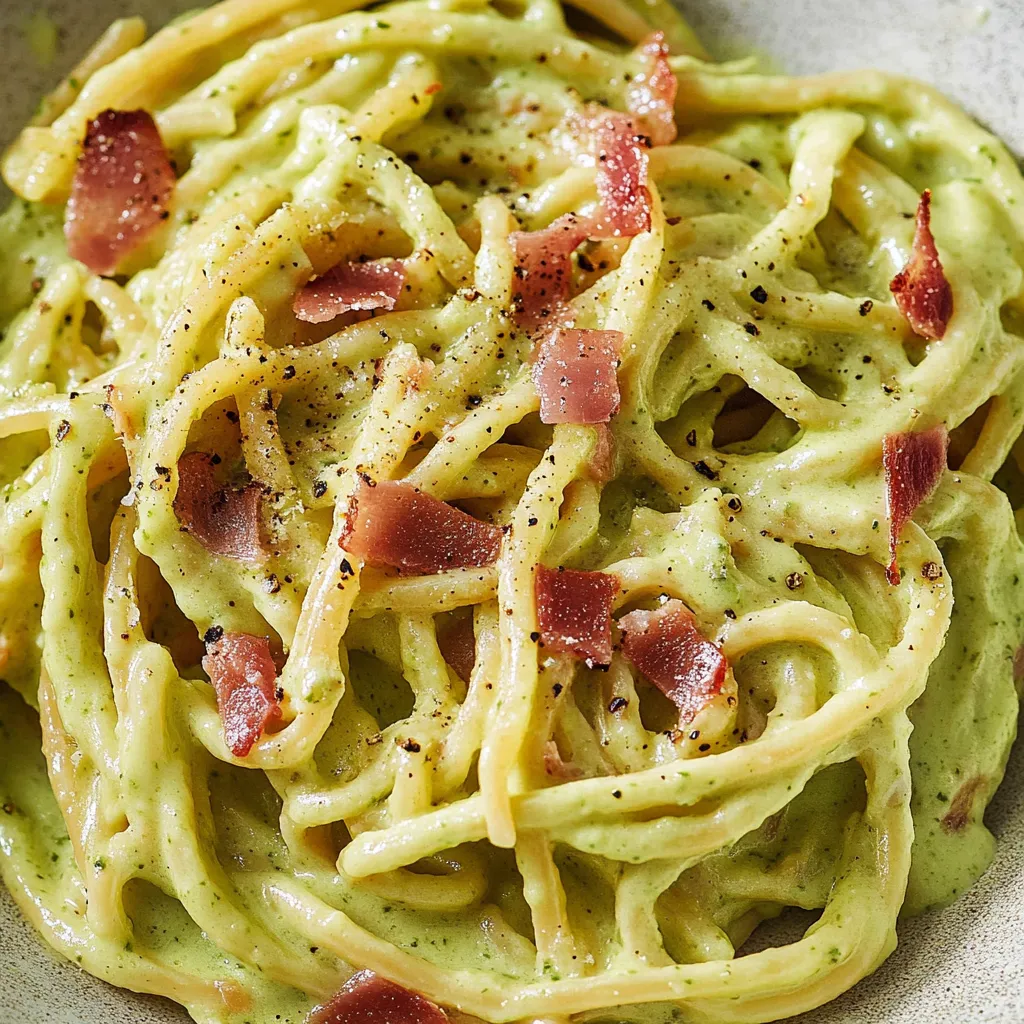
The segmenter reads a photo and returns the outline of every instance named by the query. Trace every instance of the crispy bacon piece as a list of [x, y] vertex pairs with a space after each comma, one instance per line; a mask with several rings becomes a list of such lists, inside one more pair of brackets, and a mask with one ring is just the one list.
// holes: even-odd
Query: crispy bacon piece
[[623, 650], [634, 666], [678, 707], [682, 725], [691, 721], [721, 689], [728, 669], [728, 664], [720, 648], [705, 637], [697, 628], [693, 614], [682, 601], [672, 598], [653, 611], [636, 610], [622, 617], [617, 624], [623, 631]]
[[916, 227], [910, 259], [905, 266], [891, 281], [890, 287], [899, 309], [916, 334], [931, 340], [942, 339], [954, 311], [953, 292], [944, 272], [930, 227], [931, 191], [926, 189], [921, 195], [916, 216]]
[[429, 574], [460, 567], [490, 565], [498, 558], [503, 532], [403, 482], [383, 481], [373, 484], [364, 479], [358, 486], [350, 505], [348, 529], [340, 539], [341, 546], [370, 564], [397, 568], [408, 573]]
[[[598, 210], [587, 219], [566, 213], [547, 228], [532, 232], [514, 232], [510, 237], [517, 259], [516, 274], [518, 285], [514, 298], [514, 307], [519, 323], [528, 328], [544, 323], [568, 322], [566, 305], [571, 283], [571, 253], [586, 239], [628, 238], [651, 228], [651, 196], [647, 187], [648, 159], [645, 150], [649, 138], [638, 133], [632, 118], [592, 104], [584, 113], [570, 116], [568, 126], [594, 158], [596, 167], [595, 181], [600, 200]], [[658, 135], [664, 139], [667, 130], [661, 125]], [[654, 117], [653, 107], [647, 116]]]
[[146, 239], [168, 216], [168, 208], [176, 183], [175, 173], [153, 117], [144, 110], [123, 111], [107, 109], [89, 123], [72, 182], [64, 226], [69, 254], [98, 275], [113, 275], [124, 257]]
[[225, 633], [214, 626], [205, 637], [207, 653], [202, 663], [215, 689], [219, 711], [223, 724], [226, 744], [236, 757], [246, 757], [269, 723], [279, 720], [281, 715], [276, 686], [277, 673], [267, 637], [258, 637], [243, 633]]
[[184, 530], [189, 533], [212, 554], [247, 562], [261, 562], [268, 556], [261, 537], [261, 500], [262, 490], [258, 484], [253, 483], [241, 489], [217, 487], [214, 458], [203, 451], [184, 454], [178, 461], [179, 486], [173, 502], [174, 512]]
[[406, 269], [400, 260], [381, 259], [362, 262], [340, 263], [304, 286], [295, 297], [292, 310], [300, 320], [312, 323], [324, 323], [350, 311], [393, 310], [406, 280]]
[[678, 133], [674, 118], [674, 106], [678, 82], [668, 62], [669, 49], [665, 42], [664, 31], [656, 31], [647, 37], [639, 46], [639, 51], [648, 59], [648, 68], [634, 77], [627, 92], [627, 104], [638, 125], [647, 135], [654, 146], [667, 145], [674, 141]]
[[471, 616], [461, 616], [447, 624], [437, 632], [437, 642], [445, 662], [453, 668], [458, 676], [465, 682], [469, 682], [475, 664], [476, 654], [473, 621]]
[[890, 525], [890, 562], [886, 570], [886, 577], [891, 586], [899, 585], [901, 577], [897, 561], [897, 543], [904, 527], [920, 504], [934, 492], [946, 466], [948, 442], [948, 431], [941, 425], [919, 433], [908, 432], [886, 435], [883, 440], [883, 462], [886, 491], [886, 507]]
[[516, 289], [513, 299], [516, 318], [523, 325], [528, 327], [553, 318], [564, 319], [566, 301], [569, 295], [572, 269], [571, 254], [587, 237], [588, 224], [569, 213], [557, 219], [547, 228], [531, 232], [514, 232], [509, 237], [517, 258], [516, 277]]
[[538, 566], [536, 570], [536, 603], [538, 623], [542, 641], [547, 650], [559, 653], [570, 653], [584, 660], [590, 667], [609, 664], [612, 656], [611, 617], [612, 605], [620, 585], [617, 577], [603, 573]]
[[541, 343], [533, 369], [533, 381], [540, 397], [540, 418], [544, 424], [569, 423], [591, 425], [607, 423], [619, 408], [620, 396], [616, 372], [618, 351], [623, 339], [621, 332], [560, 328], [547, 335]]
[[651, 196], [646, 184], [648, 175], [647, 138], [638, 132], [633, 120], [628, 116], [618, 112], [597, 108], [596, 114], [592, 108], [586, 123], [597, 168], [595, 183], [602, 206], [589, 227], [588, 237], [592, 239], [630, 238], [651, 228]]
[[361, 971], [352, 976], [341, 990], [325, 1004], [314, 1009], [307, 1018], [306, 1024], [447, 1024], [448, 1017], [435, 1003], [420, 995], [408, 990], [369, 971]]

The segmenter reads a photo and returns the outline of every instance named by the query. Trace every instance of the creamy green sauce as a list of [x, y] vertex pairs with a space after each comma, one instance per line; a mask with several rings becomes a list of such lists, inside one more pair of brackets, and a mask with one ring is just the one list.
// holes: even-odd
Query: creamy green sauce
[[[532, 985], [654, 970], [659, 950], [631, 951], [623, 935], [627, 884], [660, 932], [665, 965], [730, 961], [760, 925], [791, 907], [822, 911], [845, 884], [881, 933], [902, 901], [868, 875], [880, 802], [864, 767], [892, 756], [892, 805], [899, 804], [903, 700], [770, 778], [702, 768], [843, 695], [848, 667], [811, 639], [771, 638], [734, 661], [735, 694], [680, 736], [670, 702], [641, 678], [630, 691], [627, 731], [608, 710], [614, 673], [548, 666], [530, 700], [537, 717], [555, 678], [571, 683], [572, 703], [533, 720], [617, 801], [692, 758], [694, 776], [672, 774], [676, 794], [622, 815], [596, 808], [596, 788], [544, 819], [580, 963], [546, 960], [517, 858], [444, 812], [478, 797], [476, 749], [460, 785], [426, 804], [434, 845], [393, 874], [339, 872], [335, 862], [364, 835], [403, 824], [394, 808], [407, 735], [436, 759], [469, 697], [452, 673], [436, 693], [416, 623], [492, 600], [434, 598], [426, 611], [388, 603], [352, 612], [337, 671], [319, 670], [294, 706], [335, 708], [309, 757], [267, 770], [227, 763], [210, 750], [211, 697], [199, 639], [211, 625], [274, 636], [288, 648], [331, 529], [332, 496], [316, 489], [359, 448], [380, 384], [380, 359], [402, 342], [455, 373], [411, 449], [409, 469], [484, 400], [517, 385], [530, 345], [496, 312], [430, 267], [414, 280], [415, 324], [364, 334], [275, 390], [277, 429], [296, 487], [274, 506], [279, 547], [270, 576], [205, 556], [180, 530], [168, 503], [137, 486], [133, 581], [144, 606], [118, 642], [102, 574], [129, 477], [126, 465], [89, 484], [114, 443], [100, 394], [69, 400], [71, 433], [58, 452], [49, 421], [0, 440], [3, 509], [0, 634], [6, 653], [0, 689], [0, 871], [26, 912], [61, 953], [117, 985], [169, 994], [209, 1024], [296, 1023], [345, 976], [344, 959], [274, 895], [298, 889], [397, 950], [416, 956], [467, 1006], [458, 984], [507, 998]], [[912, 851], [902, 912], [917, 913], [953, 901], [989, 866], [995, 841], [982, 820], [1017, 730], [1013, 659], [1024, 632], [1024, 551], [1014, 519], [1024, 502], [1016, 439], [1024, 423], [1023, 230], [1012, 208], [1024, 187], [999, 144], [944, 107], [929, 114], [910, 87], [869, 103], [853, 79], [810, 102], [793, 87], [679, 58], [676, 71], [695, 95], [680, 140], [704, 151], [700, 161], [652, 156], [652, 176], [666, 219], [631, 363], [623, 359], [623, 410], [612, 424], [621, 470], [577, 517], [566, 504], [553, 538], [562, 565], [593, 570], [630, 566], [664, 593], [682, 592], [708, 635], [797, 600], [851, 624], [877, 659], [884, 659], [937, 588], [953, 588], [952, 619], [909, 685]], [[141, 256], [124, 290], [146, 322], [115, 337], [64, 249], [61, 203], [17, 200], [0, 220], [0, 407], [72, 392], [103, 373], [125, 388], [138, 431], [159, 432], [184, 379], [223, 353], [227, 306], [242, 293], [258, 305], [267, 348], [321, 353], [325, 333], [296, 336], [290, 298], [309, 274], [310, 238], [286, 225], [236, 282], [230, 257], [285, 200], [338, 202], [358, 251], [333, 244], [333, 257], [408, 255], [431, 238], [426, 212], [472, 239], [476, 199], [498, 194], [529, 229], [594, 199], [589, 180], [540, 203], [541, 186], [570, 167], [548, 134], [580, 97], [622, 107], [628, 56], [558, 58], [478, 6], [480, 46], [452, 42], [448, 9], [393, 5], [353, 23], [359, 51], [311, 42], [257, 89], [241, 65], [187, 67], [146, 102], [164, 111], [210, 75], [202, 103], [226, 103], [237, 129], [224, 140], [182, 128], [180, 196], [167, 233]], [[907, 583], [896, 592], [880, 576], [887, 548], [880, 435], [909, 426], [908, 407], [951, 428], [957, 461], [915, 518], [925, 532], [906, 546]], [[926, 347], [896, 319], [887, 284], [908, 250], [915, 196], [927, 186], [935, 193], [935, 233], [963, 322], [957, 337]], [[829, 212], [763, 266], [747, 248], [787, 202], [796, 160], [819, 160], [845, 126], [806, 120], [805, 106], [862, 118], [852, 158], [841, 145]], [[483, 442], [517, 446], [498, 483], [466, 483], [457, 500], [477, 516], [508, 523], [556, 435], [529, 410]], [[82, 803], [101, 793], [99, 822], [78, 859], [47, 774], [38, 719], [40, 664], [45, 664], [70, 746], [62, 760]], [[384, 112], [383, 161], [371, 139], [342, 140], [346, 120], [419, 60], [444, 89], [427, 114]], [[616, 274], [625, 246], [588, 246], [574, 273], [596, 296], [580, 303], [578, 326], [624, 321], [587, 259]], [[207, 450], [227, 436], [238, 470], [238, 383], [186, 427], [190, 449]], [[689, 1019], [687, 1005], [661, 996], [563, 1011], [605, 1021]], [[804, 958], [836, 971], [855, 956], [857, 923], [849, 911]], [[174, 351], [161, 346], [201, 280], [224, 286]], [[414, 14], [444, 38], [398, 69]], [[118, 871], [112, 915], [86, 910], [85, 895]], [[694, 819], [718, 808], [729, 829], [708, 851]], [[556, 787], [525, 754], [517, 765], [545, 795]], [[115, 707], [118, 670], [125, 672], [138, 704]], [[252, 40], [241, 30], [223, 46], [225, 62]], [[939, 587], [921, 583], [921, 565], [940, 566]], [[214, 983], [232, 982], [242, 999], [219, 998]], [[413, 206], [414, 185], [437, 204]], [[975, 412], [991, 399], [985, 432]]]

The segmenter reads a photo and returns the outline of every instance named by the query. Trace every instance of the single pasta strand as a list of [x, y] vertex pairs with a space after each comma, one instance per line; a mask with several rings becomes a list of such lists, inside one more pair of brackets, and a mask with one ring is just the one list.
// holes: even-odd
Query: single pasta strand
[[512, 846], [516, 839], [511, 809], [509, 777], [530, 717], [536, 686], [537, 663], [531, 635], [536, 633], [537, 620], [533, 597], [533, 571], [557, 522], [557, 504], [567, 484], [579, 473], [583, 458], [580, 430], [567, 426], [556, 429], [556, 439], [531, 477], [511, 522], [510, 539], [503, 547], [498, 569], [499, 628], [502, 634], [502, 663], [498, 689], [499, 711], [486, 730], [481, 749], [479, 772], [489, 837], [496, 846]]

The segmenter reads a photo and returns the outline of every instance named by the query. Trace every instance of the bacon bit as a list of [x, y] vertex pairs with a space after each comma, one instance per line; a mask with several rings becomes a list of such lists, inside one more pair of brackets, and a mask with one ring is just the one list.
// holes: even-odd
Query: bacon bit
[[475, 663], [476, 653], [472, 616], [461, 616], [446, 624], [437, 634], [437, 643], [445, 661], [465, 683], [469, 683]]
[[536, 572], [536, 603], [538, 623], [542, 641], [547, 650], [559, 653], [570, 653], [584, 660], [589, 667], [609, 664], [612, 656], [611, 617], [612, 605], [620, 585], [617, 577], [604, 573], [565, 569], [550, 569], [538, 565]]
[[500, 551], [502, 531], [402, 482], [384, 481], [373, 484], [363, 479], [352, 498], [347, 529], [339, 541], [340, 545], [354, 555], [373, 565], [394, 567], [408, 573], [429, 574], [460, 567], [490, 565], [496, 560]]
[[1024, 679], [1024, 643], [1017, 648], [1014, 655], [1012, 664], [1013, 668], [1013, 680], [1018, 686]]
[[931, 340], [942, 339], [954, 311], [954, 301], [952, 289], [945, 275], [930, 227], [931, 191], [926, 189], [921, 195], [916, 216], [916, 227], [910, 259], [901, 271], [892, 279], [890, 287], [900, 311], [916, 334]]
[[665, 42], [664, 31], [656, 31], [647, 37], [638, 48], [639, 53], [648, 58], [648, 69], [634, 77], [627, 94], [627, 104], [638, 125], [648, 136], [654, 146], [667, 145], [674, 141], [678, 133], [674, 119], [674, 106], [678, 83], [668, 61], [669, 49]]
[[897, 544], [903, 529], [921, 503], [931, 496], [937, 487], [946, 466], [948, 433], [945, 427], [940, 425], [919, 433], [908, 432], [886, 435], [883, 440], [883, 461], [886, 491], [886, 507], [890, 525], [890, 562], [885, 571], [889, 585], [898, 586], [901, 577], [897, 561]]
[[607, 483], [615, 476], [615, 441], [610, 428], [604, 423], [593, 425], [596, 433], [596, 443], [587, 466], [588, 473], [597, 483]]
[[520, 284], [514, 298], [514, 308], [521, 325], [530, 328], [542, 322], [568, 322], [566, 304], [571, 284], [571, 253], [586, 239], [629, 238], [651, 227], [651, 197], [647, 185], [648, 159], [644, 148], [648, 142], [647, 136], [638, 135], [631, 119], [623, 114], [591, 104], [583, 114], [571, 114], [566, 125], [573, 134], [583, 139], [594, 158], [597, 170], [595, 180], [601, 203], [596, 214], [584, 220], [571, 213], [561, 216], [547, 228], [532, 232], [515, 232], [509, 237], [517, 258], [516, 276]]
[[235, 756], [246, 757], [269, 723], [280, 720], [281, 711], [276, 694], [276, 671], [268, 639], [243, 633], [221, 633], [218, 637], [206, 643], [207, 653], [202, 662], [204, 670], [208, 673], [216, 693], [219, 713], [223, 723], [225, 742]]
[[728, 664], [719, 647], [707, 639], [696, 627], [694, 615], [681, 600], [672, 599], [653, 611], [636, 610], [622, 617], [618, 623], [624, 633], [622, 649], [634, 666], [679, 708], [681, 724], [690, 722], [721, 689], [728, 669]]
[[540, 397], [540, 419], [545, 424], [571, 423], [589, 425], [607, 423], [619, 409], [620, 397], [616, 373], [618, 352], [623, 340], [622, 332], [561, 328], [552, 332], [542, 341], [533, 370], [533, 380]]
[[513, 232], [509, 237], [517, 259], [516, 275], [517, 289], [513, 297], [514, 309], [518, 321], [525, 326], [533, 326], [552, 317], [563, 318], [571, 283], [571, 254], [587, 237], [588, 225], [570, 214], [558, 218], [546, 229], [530, 232]]
[[629, 238], [651, 229], [651, 196], [646, 184], [648, 175], [647, 138], [638, 133], [631, 118], [621, 113], [598, 108], [598, 113], [591, 112], [585, 123], [589, 130], [597, 168], [595, 183], [601, 202], [601, 210], [590, 225], [588, 237], [592, 239]]
[[582, 777], [582, 771], [576, 764], [564, 762], [554, 740], [548, 740], [545, 744], [543, 757], [545, 773], [552, 778], [562, 781], [571, 781]]
[[325, 323], [342, 314], [353, 311], [390, 310], [394, 308], [405, 282], [406, 272], [404, 265], [398, 260], [383, 259], [364, 262], [350, 262], [337, 265], [303, 287], [294, 299], [293, 311], [300, 320], [311, 323]]
[[448, 1017], [436, 1004], [419, 994], [412, 992], [369, 971], [361, 971], [352, 976], [342, 989], [327, 1003], [313, 1009], [307, 1019], [306, 1024], [447, 1024]]
[[974, 800], [978, 792], [986, 782], [986, 776], [978, 775], [962, 784], [950, 804], [950, 809], [940, 822], [940, 826], [947, 834], [954, 834], [962, 831], [968, 823]]
[[192, 452], [184, 455], [178, 461], [179, 486], [173, 502], [174, 512], [184, 530], [189, 533], [212, 554], [248, 562], [261, 562], [268, 556], [262, 541], [260, 520], [261, 488], [255, 483], [241, 489], [219, 488], [216, 482], [213, 458], [208, 453]]
[[166, 219], [176, 180], [174, 170], [152, 115], [144, 110], [123, 111], [107, 109], [89, 123], [72, 182], [70, 198], [66, 209], [64, 229], [70, 255], [99, 275], [113, 275], [122, 259], [144, 241]]

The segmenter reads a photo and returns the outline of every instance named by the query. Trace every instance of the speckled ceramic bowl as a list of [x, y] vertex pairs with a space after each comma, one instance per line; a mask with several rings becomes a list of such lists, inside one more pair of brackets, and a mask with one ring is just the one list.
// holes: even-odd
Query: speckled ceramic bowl
[[[1019, 153], [1024, 153], [1024, 0], [677, 0], [699, 33], [721, 57], [756, 51], [781, 68], [801, 72], [874, 66], [914, 75], [938, 85], [1003, 137]], [[829, 1007], [801, 1018], [802, 1024], [1024, 1024], [1024, 745], [1017, 746], [1005, 781], [987, 816], [1000, 842], [996, 861], [976, 886], [948, 910], [904, 923], [898, 950], [876, 974]], [[6, 56], [0, 83], [0, 138], [5, 144], [30, 115], [38, 99], [114, 17], [140, 13], [155, 25], [203, 0], [0, 0], [0, 35]], [[104, 985], [52, 955], [19, 917], [8, 895], [0, 888], [0, 1024], [184, 1024], [184, 1012], [166, 1001], [136, 996]]]

